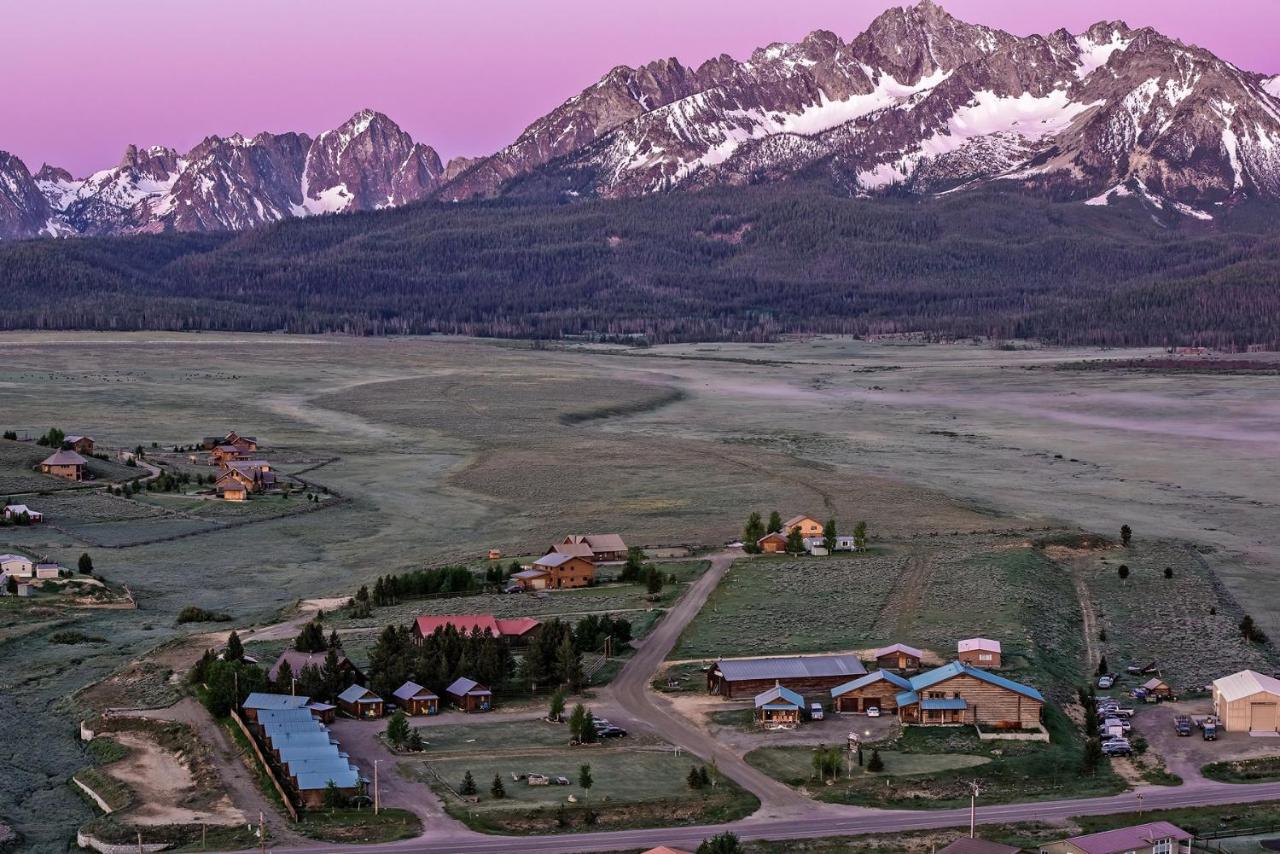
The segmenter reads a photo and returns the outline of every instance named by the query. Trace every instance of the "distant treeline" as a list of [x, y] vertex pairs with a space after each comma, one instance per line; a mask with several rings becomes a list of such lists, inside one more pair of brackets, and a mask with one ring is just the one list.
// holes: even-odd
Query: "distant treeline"
[[1208, 224], [1154, 215], [1135, 201], [1122, 208], [1062, 204], [994, 190], [927, 199], [848, 199], [818, 184], [794, 183], [612, 201], [551, 202], [533, 198], [453, 205], [429, 203], [396, 210], [293, 221], [238, 235], [166, 235], [126, 238], [28, 241], [0, 244], [0, 329], [220, 330], [371, 335], [441, 333], [550, 339], [572, 336], [614, 341], [769, 340], [788, 333], [921, 333], [930, 337], [1036, 338], [1054, 344], [1202, 345], [1231, 350], [1254, 344], [1280, 346], [1280, 208], [1254, 203], [1216, 209], [1218, 220]]

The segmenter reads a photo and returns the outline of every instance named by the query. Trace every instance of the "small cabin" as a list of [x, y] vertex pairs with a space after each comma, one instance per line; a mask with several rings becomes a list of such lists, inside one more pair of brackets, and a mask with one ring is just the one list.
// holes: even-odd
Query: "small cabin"
[[991, 669], [999, 669], [1002, 664], [1002, 647], [1000, 641], [977, 637], [959, 641], [957, 645], [957, 660], [970, 666]]
[[799, 724], [804, 703], [803, 697], [795, 692], [776, 683], [775, 686], [754, 697], [755, 719], [758, 725], [768, 727], [793, 727]]
[[353, 684], [338, 695], [338, 708], [346, 714], [355, 718], [380, 718], [383, 714], [383, 700], [367, 688], [359, 685]]
[[423, 715], [432, 716], [439, 713], [439, 697], [431, 691], [412, 681], [407, 681], [392, 693], [397, 704], [407, 715]]
[[473, 680], [464, 677], [456, 680], [446, 689], [446, 694], [454, 706], [464, 712], [485, 712], [490, 711], [492, 704], [492, 692], [484, 686]]
[[787, 546], [787, 537], [783, 534], [779, 532], [772, 532], [758, 539], [756, 544], [760, 553], [767, 554], [778, 554], [785, 553]]
[[876, 650], [872, 653], [877, 666], [880, 670], [888, 670], [900, 672], [912, 672], [917, 671], [921, 668], [922, 650], [900, 643], [896, 643]]

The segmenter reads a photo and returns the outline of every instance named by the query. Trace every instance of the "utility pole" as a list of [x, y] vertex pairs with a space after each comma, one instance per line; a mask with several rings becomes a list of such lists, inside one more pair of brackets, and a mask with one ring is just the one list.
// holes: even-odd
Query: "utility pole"
[[291, 696], [296, 696], [296, 684], [297, 680], [296, 677], [291, 677]]
[[139, 854], [144, 854], [144, 849], [143, 845], [142, 834], [140, 829], [137, 834], [138, 846], [138, 850]]
[[380, 804], [379, 779], [379, 760], [374, 759], [374, 796], [373, 803], [375, 816], [379, 814]]
[[981, 790], [977, 782], [974, 781], [970, 783], [971, 791], [970, 829], [970, 838], [974, 838], [976, 834], [976, 797], [980, 794]]
[[265, 854], [266, 849], [265, 840], [265, 823], [262, 811], [259, 811], [259, 847], [261, 854]]

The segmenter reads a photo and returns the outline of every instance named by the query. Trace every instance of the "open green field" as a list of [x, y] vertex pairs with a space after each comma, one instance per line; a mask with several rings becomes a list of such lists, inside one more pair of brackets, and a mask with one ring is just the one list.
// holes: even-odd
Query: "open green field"
[[[878, 745], [886, 766], [884, 774], [856, 773], [850, 777], [842, 776], [831, 785], [814, 785], [812, 778], [810, 749], [766, 748], [747, 755], [749, 762], [784, 783], [808, 788], [814, 798], [829, 802], [888, 808], [945, 809], [969, 804], [971, 780], [981, 784], [983, 803], [997, 803], [1105, 796], [1124, 791], [1127, 785], [1105, 763], [1091, 775], [1081, 772], [1081, 740], [1077, 730], [1055, 707], [1046, 708], [1046, 722], [1053, 742], [980, 741], [972, 728], [906, 727], [899, 738]], [[864, 747], [865, 758], [870, 756], [870, 748]]]

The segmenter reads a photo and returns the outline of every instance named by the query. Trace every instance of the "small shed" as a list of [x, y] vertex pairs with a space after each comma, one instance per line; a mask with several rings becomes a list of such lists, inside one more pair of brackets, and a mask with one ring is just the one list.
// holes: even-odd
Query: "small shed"
[[43, 522], [43, 513], [34, 510], [27, 505], [23, 504], [13, 504], [4, 506], [3, 513], [4, 520], [18, 522], [25, 516], [27, 522], [35, 524]]
[[760, 552], [766, 554], [777, 554], [786, 552], [787, 540], [787, 536], [779, 532], [772, 532], [758, 539], [756, 544]]
[[801, 695], [776, 683], [775, 686], [754, 697], [755, 719], [758, 724], [764, 726], [795, 726], [799, 724], [804, 701]]
[[412, 681], [407, 681], [393, 692], [397, 705], [408, 715], [436, 715], [439, 711], [439, 697], [431, 691]]
[[456, 707], [465, 712], [486, 712], [490, 710], [492, 705], [492, 692], [484, 686], [468, 678], [463, 677], [456, 680], [446, 689], [446, 694], [450, 700]]
[[383, 700], [367, 688], [353, 684], [338, 695], [338, 708], [346, 714], [355, 718], [380, 718], [383, 714]]
[[315, 719], [326, 725], [333, 723], [336, 719], [336, 713], [337, 707], [332, 704], [321, 702], [313, 702], [308, 704], [307, 708], [311, 713]]
[[1173, 698], [1173, 693], [1171, 687], [1166, 681], [1159, 677], [1153, 677], [1142, 685], [1148, 697], [1153, 697], [1165, 700]]
[[922, 650], [900, 643], [896, 643], [891, 645], [875, 650], [873, 656], [879, 669], [903, 672], [917, 671], [921, 668]]
[[1002, 647], [999, 641], [978, 637], [960, 640], [957, 645], [957, 659], [962, 662], [971, 666], [992, 669], [1000, 669], [1002, 662]]

